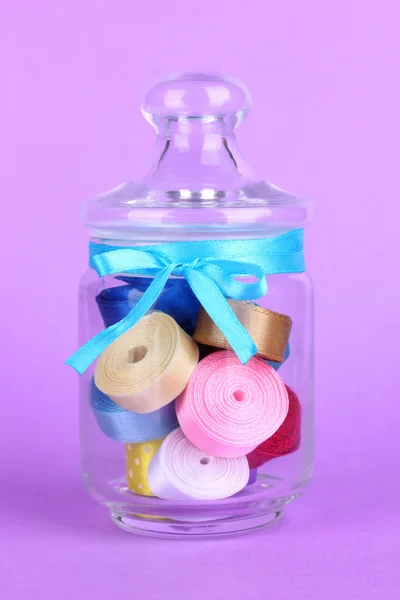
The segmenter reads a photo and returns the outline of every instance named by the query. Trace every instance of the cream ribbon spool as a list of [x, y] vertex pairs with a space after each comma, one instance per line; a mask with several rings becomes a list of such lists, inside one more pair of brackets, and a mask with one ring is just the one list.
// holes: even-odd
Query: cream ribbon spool
[[118, 405], [126, 409], [140, 414], [152, 412], [164, 406], [176, 398], [184, 389], [198, 361], [199, 353], [197, 344], [178, 325], [172, 317], [158, 310], [147, 315], [104, 350], [97, 361], [94, 378], [97, 387]]

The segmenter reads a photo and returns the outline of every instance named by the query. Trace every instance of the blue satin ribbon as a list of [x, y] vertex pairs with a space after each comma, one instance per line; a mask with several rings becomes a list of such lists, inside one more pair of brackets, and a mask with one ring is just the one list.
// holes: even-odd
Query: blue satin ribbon
[[167, 435], [179, 426], [176, 415], [174, 401], [165, 406], [150, 413], [142, 414], [135, 413], [124, 409], [115, 404], [109, 397], [99, 390], [92, 379], [90, 394], [90, 403], [95, 417], [101, 430], [107, 436], [118, 442], [131, 443], [136, 443], [148, 441], [160, 438]]
[[[241, 300], [251, 300], [263, 296], [268, 291], [265, 275], [283, 273], [299, 273], [305, 270], [303, 250], [303, 230], [295, 230], [281, 236], [256, 240], [241, 240], [186, 242], [179, 242], [149, 246], [119, 247], [90, 243], [90, 266], [96, 270], [99, 276], [128, 274], [154, 277], [146, 291], [127, 316], [91, 339], [68, 359], [67, 363], [81, 375], [104, 349], [139, 321], [155, 303], [170, 276], [184, 277], [201, 304], [227, 339], [243, 364], [258, 352], [255, 343], [226, 302], [226, 298]], [[255, 282], [248, 283], [236, 279], [245, 276], [255, 278]]]
[[[167, 281], [162, 292], [154, 305], [154, 309], [161, 311], [171, 316], [185, 332], [192, 336], [196, 325], [200, 304], [186, 280], [182, 278], [172, 278]], [[95, 298], [105, 326], [109, 327], [125, 318], [147, 290], [152, 280], [145, 277], [123, 277], [127, 284], [108, 288], [101, 291]]]

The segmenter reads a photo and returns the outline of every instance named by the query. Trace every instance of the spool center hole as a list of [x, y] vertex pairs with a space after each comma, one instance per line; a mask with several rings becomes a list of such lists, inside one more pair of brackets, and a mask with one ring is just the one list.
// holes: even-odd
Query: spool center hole
[[200, 463], [203, 465], [205, 465], [209, 464], [210, 460], [208, 457], [203, 457], [200, 459]]
[[237, 390], [233, 392], [233, 396], [236, 401], [239, 402], [243, 401], [244, 399], [244, 394], [242, 390]]
[[146, 356], [147, 352], [147, 348], [143, 346], [139, 346], [133, 348], [129, 350], [128, 355], [128, 362], [132, 364], [135, 364], [141, 361]]

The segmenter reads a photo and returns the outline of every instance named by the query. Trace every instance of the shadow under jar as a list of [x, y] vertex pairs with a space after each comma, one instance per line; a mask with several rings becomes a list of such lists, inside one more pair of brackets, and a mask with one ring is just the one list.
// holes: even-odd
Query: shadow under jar
[[79, 296], [79, 334], [81, 347], [67, 362], [80, 373], [80, 433], [82, 477], [90, 495], [109, 508], [114, 522], [125, 530], [148, 535], [176, 538], [219, 536], [252, 531], [279, 521], [285, 506], [304, 492], [313, 470], [313, 298], [311, 281], [305, 270], [303, 251], [303, 228], [309, 215], [306, 203], [264, 181], [257, 180], [237, 150], [234, 129], [242, 122], [250, 107], [249, 93], [241, 83], [215, 75], [181, 74], [161, 80], [146, 94], [141, 111], [159, 133], [154, 160], [140, 183], [128, 182], [86, 203], [83, 219], [90, 232], [90, 268], [81, 280]]

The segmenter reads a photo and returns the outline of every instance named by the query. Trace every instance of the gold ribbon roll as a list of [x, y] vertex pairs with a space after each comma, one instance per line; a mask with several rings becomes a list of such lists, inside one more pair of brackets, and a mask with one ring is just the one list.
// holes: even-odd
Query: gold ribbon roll
[[137, 413], [150, 413], [164, 406], [176, 398], [184, 389], [198, 361], [199, 355], [198, 347], [191, 337], [182, 330], [172, 317], [159, 310], [145, 316], [136, 324], [118, 338], [103, 351], [97, 362], [94, 377], [96, 386], [119, 406]]
[[[282, 363], [292, 327], [292, 319], [285, 315], [265, 309], [247, 301], [237, 301], [228, 299], [227, 301], [240, 322], [250, 334], [256, 345], [259, 355], [266, 359]], [[201, 307], [193, 339], [198, 343], [225, 349], [232, 349], [225, 336], [213, 321], [205, 310]]]
[[147, 478], [149, 465], [152, 458], [159, 449], [166, 436], [158, 439], [140, 443], [125, 444], [126, 452], [126, 459], [127, 479], [128, 489], [139, 495], [150, 496], [154, 496], [149, 486]]

